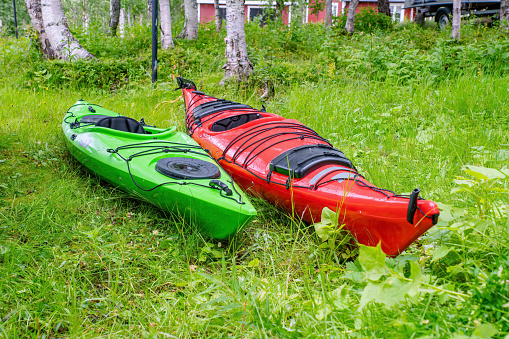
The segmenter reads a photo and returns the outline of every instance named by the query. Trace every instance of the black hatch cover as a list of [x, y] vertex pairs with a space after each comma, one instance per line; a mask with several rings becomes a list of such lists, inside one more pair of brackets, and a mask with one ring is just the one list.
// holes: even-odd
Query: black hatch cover
[[310, 172], [322, 165], [329, 164], [336, 164], [350, 168], [354, 168], [352, 162], [339, 150], [326, 145], [306, 145], [291, 149], [281, 154], [272, 160], [270, 164], [270, 169], [271, 171], [297, 178], [303, 178]]

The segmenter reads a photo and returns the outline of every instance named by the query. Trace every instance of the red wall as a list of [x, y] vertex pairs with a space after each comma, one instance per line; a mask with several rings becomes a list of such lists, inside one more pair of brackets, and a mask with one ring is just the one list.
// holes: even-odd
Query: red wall
[[[214, 5], [212, 4], [199, 4], [200, 6], [200, 16], [199, 20], [201, 24], [204, 24], [209, 22], [213, 20], [215, 20], [215, 14]], [[286, 5], [283, 10], [282, 16], [284, 24], [288, 24], [289, 13], [289, 9]], [[245, 11], [245, 19], [248, 20], [248, 5], [246, 5], [244, 9]]]
[[214, 5], [212, 4], [200, 4], [200, 15], [199, 22], [203, 24], [207, 23], [215, 19], [215, 14]]

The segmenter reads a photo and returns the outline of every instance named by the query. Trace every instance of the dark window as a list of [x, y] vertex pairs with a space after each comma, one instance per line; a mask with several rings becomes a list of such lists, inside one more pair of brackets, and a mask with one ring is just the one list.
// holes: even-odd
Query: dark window
[[249, 20], [253, 22], [256, 17], [260, 17], [260, 25], [264, 25], [266, 22], [269, 17], [272, 21], [273, 20], [275, 19], [275, 15], [274, 11], [270, 11], [270, 15], [267, 15], [267, 14], [263, 8], [250, 8], [249, 11]]
[[220, 11], [220, 16], [221, 20], [225, 20], [226, 22], [226, 8], [221, 8], [219, 9]]

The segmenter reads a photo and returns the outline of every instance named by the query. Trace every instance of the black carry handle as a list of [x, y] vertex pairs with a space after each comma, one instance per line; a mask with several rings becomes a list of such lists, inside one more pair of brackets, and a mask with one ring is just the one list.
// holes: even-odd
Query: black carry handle
[[416, 188], [411, 192], [410, 199], [407, 212], [407, 221], [411, 224], [413, 225], [413, 221], [415, 213], [417, 209], [417, 204], [418, 196], [420, 192], [420, 189]]
[[223, 191], [224, 191], [227, 196], [231, 196], [233, 193], [231, 189], [223, 182], [219, 180], [211, 180], [208, 184], [212, 187], [218, 187]]
[[93, 113], [97, 112], [96, 111], [92, 106], [88, 106], [88, 110]]
[[176, 90], [174, 91], [181, 89], [192, 89], [196, 90], [197, 88], [193, 81], [188, 80], [183, 78], [179, 76], [179, 77], [176, 78], [177, 83], [179, 87], [173, 90]]

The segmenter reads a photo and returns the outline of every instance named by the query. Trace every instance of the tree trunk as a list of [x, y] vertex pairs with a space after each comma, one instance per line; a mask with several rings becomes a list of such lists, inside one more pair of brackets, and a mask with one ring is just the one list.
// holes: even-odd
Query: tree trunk
[[159, 0], [160, 9], [161, 15], [161, 46], [163, 49], [174, 48], [174, 45], [172, 35], [172, 22], [170, 4], [170, 0]]
[[46, 48], [52, 51], [47, 53], [54, 57], [66, 60], [81, 59], [90, 59], [95, 57], [81, 46], [69, 30], [66, 19], [63, 12], [62, 5], [60, 0], [41, 0], [42, 24], [49, 43], [46, 43]]
[[116, 36], [120, 13], [121, 4], [121, 0], [110, 0], [110, 20], [109, 25], [111, 33], [112, 36]]
[[140, 13], [139, 22], [139, 23], [142, 27], [143, 23], [143, 13]]
[[196, 39], [198, 34], [198, 13], [197, 9], [198, 7], [197, 0], [184, 0], [184, 4], [185, 18], [184, 27], [182, 31], [178, 36], [178, 38], [185, 38], [189, 40]]
[[41, 0], [25, 0], [27, 11], [31, 19], [32, 25], [34, 29], [38, 34], [40, 46], [44, 56], [49, 59], [53, 59], [56, 57], [54, 54], [52, 49], [44, 27], [42, 15]]
[[226, 64], [222, 67], [225, 71], [225, 75], [219, 84], [224, 84], [227, 79], [235, 77], [240, 81], [247, 81], [248, 78], [253, 71], [253, 65], [248, 59], [244, 25], [244, 13], [244, 0], [226, 0], [226, 20], [227, 36], [225, 40], [226, 44], [226, 48], [225, 52], [227, 60]]
[[[148, 16], [148, 26], [150, 26], [152, 21], [152, 0], [147, 0], [147, 6], [148, 12], [147, 10]], [[140, 23], [141, 25], [141, 21], [142, 22], [140, 18]]]
[[220, 15], [220, 13], [219, 0], [214, 0], [215, 17], [216, 29], [217, 32], [220, 33], [222, 28], [222, 19]]
[[324, 25], [327, 30], [329, 30], [331, 26], [332, 22], [332, 0], [325, 0], [325, 14]]
[[308, 19], [307, 15], [308, 11], [308, 6], [306, 2], [304, 1], [302, 4], [302, 23], [305, 24], [306, 24]]
[[354, 31], [355, 16], [357, 7], [359, 2], [359, 0], [351, 0], [349, 4], [349, 6], [347, 14], [347, 18], [345, 26], [345, 30], [351, 35], [353, 35]]
[[132, 27], [131, 15], [130, 6], [127, 6], [127, 21], [128, 27]]
[[390, 17], [391, 17], [389, 2], [389, 0], [379, 0], [377, 1], [378, 7], [378, 12], [381, 13], [382, 13]]
[[89, 18], [90, 18], [87, 12], [86, 11], [85, 0], [83, 0], [82, 3], [82, 26], [83, 32], [87, 33], [88, 32], [89, 24]]
[[500, 27], [506, 31], [506, 33], [509, 33], [509, 0], [501, 0], [500, 3], [500, 19], [501, 23]]
[[451, 37], [459, 42], [460, 38], [461, 13], [461, 0], [453, 0], [453, 15], [451, 33]]
[[119, 25], [120, 37], [123, 38], [124, 38], [125, 34], [125, 24], [126, 18], [125, 9], [123, 8], [120, 9], [119, 21]]

